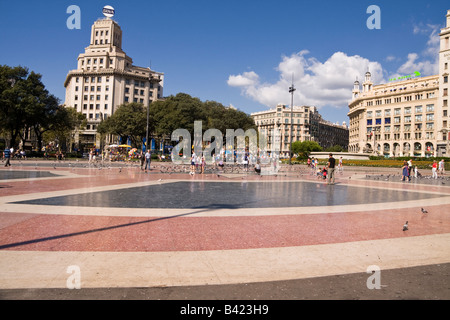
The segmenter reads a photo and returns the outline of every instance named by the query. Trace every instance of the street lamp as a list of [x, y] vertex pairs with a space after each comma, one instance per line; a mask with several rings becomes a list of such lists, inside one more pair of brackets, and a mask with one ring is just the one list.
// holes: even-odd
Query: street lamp
[[147, 110], [147, 116], [146, 133], [146, 137], [145, 148], [145, 152], [147, 152], [148, 148], [148, 143], [149, 127], [149, 109], [150, 103], [148, 103]]
[[292, 145], [293, 127], [293, 95], [295, 90], [293, 82], [292, 81], [292, 85], [289, 88], [289, 93], [291, 93], [291, 106], [290, 123], [290, 146], [289, 161], [289, 165], [291, 165], [292, 151]]

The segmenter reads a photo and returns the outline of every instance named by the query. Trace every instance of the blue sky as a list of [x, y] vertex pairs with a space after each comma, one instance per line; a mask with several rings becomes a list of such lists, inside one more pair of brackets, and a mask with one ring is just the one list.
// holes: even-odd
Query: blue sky
[[[101, 11], [104, 5], [114, 6], [116, 13], [114, 18], [120, 25], [123, 32], [122, 48], [133, 60], [134, 64], [165, 73], [164, 96], [184, 92], [204, 100], [214, 100], [226, 105], [231, 105], [247, 113], [269, 109], [277, 103], [290, 104], [289, 85], [293, 75], [295, 88], [294, 105], [315, 105], [325, 119], [334, 122], [348, 121], [347, 111], [353, 83], [356, 78], [362, 79], [367, 68], [372, 72], [374, 84], [383, 83], [395, 75], [407, 75], [417, 71], [425, 75], [436, 74], [439, 29], [444, 27], [446, 13], [450, 6], [449, 1], [404, 1], [364, 0], [354, 1], [236, 0], [220, 1], [214, 0], [114, 1], [82, 0], [60, 1], [0, 1], [0, 63], [12, 66], [21, 65], [43, 75], [43, 81], [49, 91], [64, 102], [65, 90], [63, 84], [68, 71], [76, 68], [77, 57], [89, 44], [91, 26], [96, 19], [103, 17]], [[66, 12], [68, 5], [78, 5], [81, 10], [81, 29], [67, 29], [66, 22], [70, 15]], [[366, 12], [370, 4], [380, 7], [381, 29], [368, 29], [366, 23], [371, 14]]]

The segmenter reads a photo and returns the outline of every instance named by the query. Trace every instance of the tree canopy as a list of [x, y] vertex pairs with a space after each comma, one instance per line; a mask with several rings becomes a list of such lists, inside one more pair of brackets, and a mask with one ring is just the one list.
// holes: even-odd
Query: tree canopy
[[138, 145], [142, 144], [146, 135], [147, 115], [146, 110], [141, 103], [127, 103], [119, 106], [113, 115], [100, 123], [97, 128], [97, 132], [101, 134], [107, 133], [117, 135], [125, 138], [129, 137], [133, 145]]
[[317, 142], [313, 141], [306, 141], [300, 142], [302, 141], [297, 141], [292, 143], [292, 150], [294, 154], [302, 154], [306, 156], [311, 152], [316, 151], [320, 151], [324, 150], [322, 148]]
[[16, 147], [18, 138], [20, 138], [24, 145], [28, 138], [28, 133], [30, 130], [34, 131], [37, 137], [39, 150], [41, 148], [43, 133], [52, 130], [73, 130], [79, 122], [68, 122], [66, 117], [67, 113], [64, 109], [64, 107], [59, 105], [59, 100], [47, 90], [41, 80], [42, 76], [21, 66], [13, 67], [5, 65], [0, 65], [0, 125], [4, 133], [8, 134], [11, 146]]
[[162, 101], [156, 101], [150, 105], [150, 112], [154, 126], [154, 133], [158, 136], [170, 136], [173, 131], [180, 128], [188, 130], [192, 136], [194, 129], [194, 121], [202, 121], [202, 130], [205, 131], [209, 129], [217, 129], [224, 133], [229, 129], [243, 129], [244, 131], [251, 128], [256, 129], [253, 119], [246, 113], [233, 108], [227, 107], [216, 101], [207, 101], [203, 102], [199, 99], [184, 93], [178, 93], [177, 95], [168, 97]]

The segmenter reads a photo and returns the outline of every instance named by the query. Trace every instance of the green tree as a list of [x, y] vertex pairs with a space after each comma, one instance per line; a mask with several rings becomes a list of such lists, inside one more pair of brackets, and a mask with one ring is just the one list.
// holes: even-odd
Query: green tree
[[330, 152], [344, 152], [345, 150], [342, 146], [338, 145], [336, 145], [331, 147], [330, 147], [325, 150], [325, 151]]
[[86, 117], [81, 112], [77, 112], [75, 108], [62, 106], [58, 106], [54, 113], [49, 117], [50, 121], [48, 125], [36, 127], [35, 130], [39, 143], [39, 151], [42, 147], [42, 140], [48, 141], [57, 140], [63, 145], [69, 146], [69, 150], [71, 151], [73, 136], [74, 132], [79, 129], [83, 129], [87, 123]]
[[138, 146], [142, 144], [146, 135], [147, 115], [146, 108], [140, 103], [127, 103], [119, 106], [118, 108], [112, 116], [101, 122], [97, 128], [97, 133], [103, 134], [107, 133], [117, 135], [123, 138], [130, 138], [131, 142], [133, 146]]
[[39, 149], [42, 147], [42, 134], [53, 127], [61, 125], [65, 121], [65, 117], [58, 117], [59, 103], [58, 99], [47, 91], [41, 80], [42, 76], [34, 72], [29, 72], [27, 68], [19, 66], [17, 67], [11, 67], [4, 65], [0, 67], [0, 124], [4, 130], [8, 132], [11, 139], [11, 146], [17, 147], [17, 138], [20, 137], [24, 146], [27, 139], [29, 130], [34, 130], [38, 139]]
[[294, 154], [302, 154], [306, 156], [308, 156], [310, 152], [318, 151], [322, 151], [323, 149], [322, 148], [317, 142], [313, 141], [306, 141], [300, 142], [302, 141], [297, 141], [292, 144], [292, 150]]
[[19, 66], [14, 68], [4, 65], [0, 66], [0, 124], [3, 130], [9, 134], [10, 139], [10, 146], [16, 147], [16, 140], [24, 128], [26, 119], [25, 108], [27, 94], [23, 87], [23, 83], [27, 80], [28, 72], [27, 68]]
[[212, 128], [220, 130], [225, 135], [226, 129], [240, 129], [246, 130], [252, 128], [256, 130], [256, 127], [252, 118], [244, 112], [231, 108], [227, 108], [220, 103], [215, 101], [209, 101], [203, 102], [199, 99], [184, 93], [178, 93], [177, 95], [168, 97], [163, 101], [159, 101], [155, 102], [150, 105], [150, 112], [155, 125], [155, 134], [160, 137], [165, 136], [170, 136], [175, 129], [187, 129], [193, 136], [194, 130], [194, 121], [202, 121], [202, 128], [203, 132]]

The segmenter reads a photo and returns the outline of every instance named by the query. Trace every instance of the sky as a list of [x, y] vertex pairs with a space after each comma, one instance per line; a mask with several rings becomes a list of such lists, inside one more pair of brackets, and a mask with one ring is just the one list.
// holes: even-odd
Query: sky
[[[374, 84], [386, 83], [393, 77], [412, 74], [417, 70], [424, 76], [438, 74], [439, 32], [445, 25], [447, 11], [450, 7], [448, 0], [408, 1], [363, 0], [319, 1], [285, 0], [270, 1], [262, 0], [200, 0], [128, 1], [96, 0], [10, 1], [0, 0], [0, 64], [12, 66], [22, 65], [40, 74], [47, 89], [64, 103], [65, 91], [63, 84], [68, 72], [77, 67], [77, 57], [89, 45], [91, 26], [98, 18], [103, 18], [102, 9], [106, 4], [115, 8], [114, 20], [118, 22], [123, 32], [122, 49], [134, 60], [132, 64], [165, 73], [164, 96], [186, 93], [203, 101], [213, 100], [249, 113], [271, 109], [279, 103], [291, 106], [289, 88], [293, 82], [296, 89], [293, 97], [294, 105], [316, 106], [324, 119], [333, 122], [348, 122], [348, 106], [354, 81], [358, 78], [361, 83], [367, 70], [371, 71]], [[80, 29], [68, 29], [67, 22], [73, 14], [66, 10], [71, 4], [80, 7]], [[369, 10], [371, 5], [377, 5], [378, 11]]]

